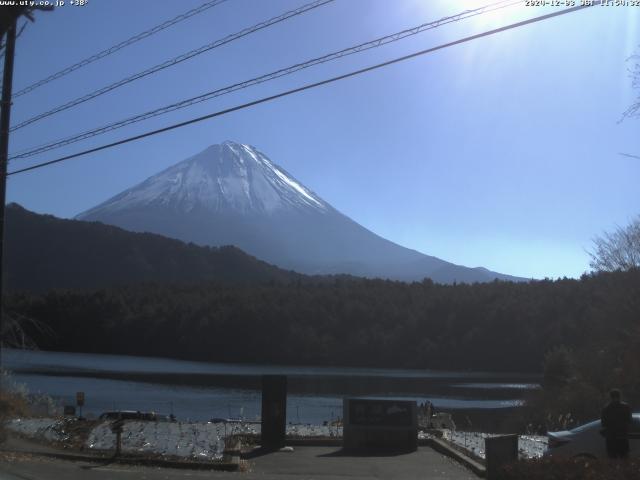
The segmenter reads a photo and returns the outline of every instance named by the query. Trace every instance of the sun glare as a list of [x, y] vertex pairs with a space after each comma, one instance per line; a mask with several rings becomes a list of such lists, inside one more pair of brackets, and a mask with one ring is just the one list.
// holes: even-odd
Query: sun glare
[[[535, 7], [527, 6], [525, 0], [505, 0], [501, 1], [491, 0], [438, 0], [438, 10], [445, 12], [446, 16], [478, 10], [477, 13], [467, 18], [464, 22], [470, 22], [475, 26], [481, 28], [495, 28], [522, 20], [539, 14], [541, 10], [539, 7]], [[433, 3], [422, 0], [418, 1], [425, 9], [434, 4]]]

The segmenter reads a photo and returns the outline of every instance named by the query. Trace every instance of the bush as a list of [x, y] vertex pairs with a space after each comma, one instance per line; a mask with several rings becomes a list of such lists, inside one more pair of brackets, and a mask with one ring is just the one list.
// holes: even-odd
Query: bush
[[636, 480], [640, 479], [640, 458], [636, 457], [625, 461], [597, 460], [593, 459], [549, 458], [544, 457], [538, 459], [522, 460], [515, 462], [504, 467], [498, 476], [498, 480]]
[[25, 397], [18, 393], [7, 391], [0, 391], [0, 444], [6, 440], [6, 434], [5, 425], [8, 420], [17, 416], [25, 416], [28, 411], [28, 405]]

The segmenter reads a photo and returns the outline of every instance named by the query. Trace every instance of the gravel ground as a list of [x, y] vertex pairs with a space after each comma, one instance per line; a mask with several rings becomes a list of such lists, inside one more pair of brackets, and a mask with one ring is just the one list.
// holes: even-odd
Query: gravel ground
[[[230, 436], [240, 434], [260, 434], [260, 424], [250, 423], [169, 422], [135, 421], [126, 421], [123, 427], [121, 448], [124, 453], [144, 453], [204, 460], [213, 460], [221, 458], [224, 450], [224, 439]], [[80, 424], [69, 419], [39, 418], [12, 419], [7, 425], [9, 429], [26, 437], [42, 441], [67, 445], [71, 442], [69, 424]], [[84, 447], [94, 451], [111, 450], [115, 449], [116, 435], [111, 431], [110, 422], [101, 422], [89, 431]], [[342, 429], [337, 427], [310, 425], [287, 425], [287, 435], [298, 437], [342, 437]]]
[[[445, 430], [443, 434], [443, 438], [460, 447], [469, 451], [471, 454], [483, 459], [485, 458], [485, 444], [484, 439], [488, 437], [497, 436], [496, 435], [478, 432], [469, 432]], [[520, 456], [528, 458], [534, 458], [542, 456], [547, 446], [547, 437], [543, 436], [527, 435], [519, 435], [518, 446]]]
[[65, 427], [68, 423], [65, 419], [42, 418], [32, 418], [24, 419], [18, 418], [12, 420], [6, 425], [8, 429], [30, 438], [35, 438], [49, 442], [64, 442], [68, 440], [68, 435], [65, 431]]
[[[122, 451], [126, 453], [146, 453], [205, 460], [213, 460], [221, 458], [224, 447], [223, 437], [224, 431], [222, 424], [169, 422], [154, 422], [128, 421], [124, 423], [122, 434]], [[113, 450], [116, 440], [116, 436], [111, 430], [110, 422], [103, 422], [92, 430], [87, 440], [87, 448], [94, 450]]]
[[[167, 422], [126, 421], [123, 428], [122, 439], [122, 450], [126, 453], [145, 453], [205, 460], [214, 460], [222, 457], [225, 438], [237, 434], [260, 434], [260, 424], [250, 423]], [[8, 423], [8, 428], [27, 437], [54, 443], [66, 443], [70, 442], [69, 425], [74, 421], [67, 419], [35, 418], [15, 419]], [[484, 439], [493, 435], [484, 433], [444, 430], [442, 438], [468, 451], [471, 455], [485, 459]], [[111, 431], [110, 422], [98, 423], [89, 433], [85, 443], [86, 448], [97, 451], [114, 449], [116, 437]], [[287, 435], [297, 437], [342, 437], [342, 428], [331, 426], [306, 425], [287, 425]], [[546, 437], [523, 435], [519, 437], [519, 449], [521, 456], [530, 458], [542, 456], [547, 444]], [[418, 438], [428, 438], [428, 434], [420, 432]]]

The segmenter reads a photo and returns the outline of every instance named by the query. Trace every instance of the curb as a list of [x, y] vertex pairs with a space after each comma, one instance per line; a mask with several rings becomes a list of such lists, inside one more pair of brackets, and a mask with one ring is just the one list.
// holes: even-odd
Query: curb
[[[110, 456], [79, 454], [60, 452], [42, 452], [0, 448], [0, 452], [15, 453], [21, 453], [70, 461], [83, 461], [97, 463], [103, 462], [130, 465], [138, 465], [168, 468], [202, 470], [239, 471], [241, 455], [240, 451], [226, 451], [222, 462], [194, 462], [131, 456], [124, 455], [117, 458]], [[445, 441], [434, 438], [418, 439], [418, 445], [428, 447], [459, 462], [480, 477], [486, 477], [486, 468], [483, 464], [452, 447]], [[342, 438], [290, 438], [285, 441], [287, 446], [332, 447], [342, 447]], [[260, 437], [256, 435], [252, 440], [259, 441]]]
[[7, 450], [1, 449], [0, 452], [13, 453], [20, 453], [44, 457], [70, 461], [80, 461], [98, 463], [102, 462], [129, 465], [136, 465], [151, 466], [167, 468], [205, 470], [236, 471], [239, 469], [240, 461], [240, 457], [235, 455], [229, 457], [225, 457], [225, 461], [216, 463], [192, 462], [173, 460], [167, 460], [139, 457], [123, 456], [116, 458], [104, 456], [96, 456], [72, 454], [68, 453], [40, 452], [32, 452], [20, 450]]
[[450, 446], [446, 442], [439, 439], [427, 439], [419, 441], [419, 445], [426, 445], [443, 454], [452, 458], [461, 463], [475, 473], [479, 477], [486, 477], [486, 467], [479, 462], [471, 458]]
[[[284, 442], [286, 446], [298, 446], [321, 447], [340, 447], [343, 445], [343, 441], [342, 437], [286, 437]], [[261, 438], [260, 434], [245, 434], [243, 437], [250, 440], [253, 444], [260, 445], [261, 443]]]
[[325, 447], [333, 447], [335, 446], [340, 447], [344, 444], [341, 438], [332, 439], [312, 438], [308, 439], [302, 438], [292, 438], [284, 440], [287, 446], [302, 446]]

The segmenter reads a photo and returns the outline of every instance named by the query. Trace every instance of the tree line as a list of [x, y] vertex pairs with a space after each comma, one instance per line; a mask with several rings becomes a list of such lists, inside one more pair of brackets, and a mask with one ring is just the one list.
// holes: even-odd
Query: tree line
[[186, 286], [150, 284], [85, 291], [59, 290], [42, 293], [14, 293], [7, 296], [7, 311], [36, 321], [53, 335], [32, 327], [27, 333], [44, 350], [162, 356], [204, 361], [455, 369], [498, 370], [540, 372], [549, 367], [548, 380], [559, 385], [571, 378], [577, 361], [592, 366], [586, 370], [592, 376], [601, 375], [600, 383], [608, 385], [618, 369], [640, 369], [640, 269], [585, 275], [580, 279], [543, 280], [527, 283], [495, 282], [484, 284], [440, 285], [428, 280], [412, 283], [337, 277], [319, 282], [295, 281], [256, 285], [232, 286], [214, 283]]

